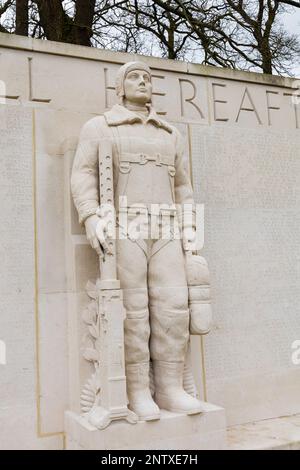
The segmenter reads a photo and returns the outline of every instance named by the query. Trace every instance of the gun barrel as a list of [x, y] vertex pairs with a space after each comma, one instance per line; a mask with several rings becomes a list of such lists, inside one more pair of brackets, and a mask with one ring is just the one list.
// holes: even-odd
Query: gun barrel
[[[112, 232], [114, 233], [116, 224], [115, 218], [114, 203], [113, 169], [112, 142], [108, 139], [103, 139], [99, 146], [99, 198], [101, 207], [105, 207], [107, 217], [111, 220], [114, 225]], [[100, 273], [101, 281], [112, 280], [117, 280], [116, 247], [116, 240], [108, 235], [107, 240], [111, 253], [112, 254], [105, 254], [104, 258], [100, 260]], [[107, 213], [111, 207], [111, 215], [107, 214]]]

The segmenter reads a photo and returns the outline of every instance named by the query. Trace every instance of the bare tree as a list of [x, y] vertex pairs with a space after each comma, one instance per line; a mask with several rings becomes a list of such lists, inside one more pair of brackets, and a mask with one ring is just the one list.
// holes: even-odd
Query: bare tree
[[191, 32], [186, 23], [185, 19], [178, 16], [156, 4], [156, 3], [150, 0], [130, 0], [118, 8], [130, 14], [135, 25], [139, 30], [148, 32], [151, 36], [156, 38], [158, 42], [157, 43], [161, 50], [163, 56], [173, 59], [181, 58], [185, 50], [186, 43], [191, 34]]
[[300, 49], [297, 36], [286, 31], [280, 23], [280, 13], [285, 12], [284, 7], [279, 0], [206, 0], [200, 2], [196, 0], [155, 0], [156, 4], [180, 18], [184, 18], [191, 29], [193, 37], [197, 38], [203, 49], [205, 55], [204, 62], [208, 64], [241, 68], [248, 70], [252, 69], [270, 74], [274, 71], [281, 73], [289, 73], [294, 60], [299, 54]]
[[104, 16], [101, 11], [97, 13], [94, 19], [94, 34], [92, 39], [93, 43], [96, 47], [106, 48], [122, 52], [133, 52], [147, 55], [151, 55], [151, 45], [154, 39], [136, 26], [132, 17], [132, 13], [124, 8], [115, 8], [110, 9]]
[[27, 36], [29, 31], [28, 17], [29, 11], [28, 13], [29, 1], [27, 0], [16, 0], [16, 22], [15, 33], [19, 35]]
[[292, 74], [292, 69], [300, 54], [299, 37], [294, 33], [287, 30], [281, 22], [282, 14], [300, 8], [300, 0], [137, 0], [0, 0], [0, 32], [14, 33], [57, 41], [165, 57], [176, 59], [190, 60], [216, 66], [283, 74]]
[[39, 20], [47, 39], [62, 42], [66, 42], [91, 46], [92, 27], [96, 0], [77, 0], [75, 4], [75, 9], [73, 17], [69, 15], [61, 0], [34, 0], [38, 10]]
[[295, 7], [300, 8], [300, 1], [294, 0], [279, 0], [279, 3], [281, 3]]
[[9, 32], [10, 28], [10, 17], [8, 21], [7, 20], [7, 13], [11, 18], [11, 11], [10, 11], [13, 6], [13, 0], [8, 0], [4, 1], [0, 1], [0, 19], [1, 20], [0, 25], [0, 32], [4, 33]]
[[[0, 16], [1, 32], [13, 32], [17, 34], [28, 35], [32, 37], [45, 38], [50, 40], [91, 46], [92, 42], [94, 19], [96, 14], [103, 10], [103, 14], [109, 10], [114, 2], [111, 0], [75, 0], [71, 1], [55, 0], [11, 0], [0, 3]], [[14, 21], [12, 23], [12, 17], [14, 17]]]

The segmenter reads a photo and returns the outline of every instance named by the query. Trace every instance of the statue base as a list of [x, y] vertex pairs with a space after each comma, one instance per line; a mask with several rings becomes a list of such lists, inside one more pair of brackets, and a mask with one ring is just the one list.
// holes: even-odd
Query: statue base
[[226, 430], [225, 409], [208, 403], [204, 403], [204, 413], [188, 416], [181, 414], [173, 413], [163, 410], [161, 412], [161, 419], [157, 421], [140, 421], [135, 424], [129, 424], [124, 420], [112, 422], [106, 429], [99, 430], [91, 425], [81, 416], [70, 411], [65, 412], [66, 450], [73, 450], [195, 450], [222, 450], [226, 448]]

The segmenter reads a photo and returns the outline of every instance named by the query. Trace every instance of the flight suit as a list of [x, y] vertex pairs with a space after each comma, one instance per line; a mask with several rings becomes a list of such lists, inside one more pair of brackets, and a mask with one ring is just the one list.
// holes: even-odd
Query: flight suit
[[[149, 386], [149, 359], [153, 362], [156, 392], [155, 399], [160, 407], [177, 411], [196, 412], [197, 400], [186, 394], [182, 388], [183, 366], [189, 338], [188, 290], [186, 277], [184, 253], [181, 240], [175, 237], [175, 225], [170, 229], [171, 237], [164, 239], [160, 236], [153, 238], [146, 233], [136, 240], [122, 225], [119, 207], [120, 197], [126, 200], [127, 207], [147, 208], [149, 219], [154, 213], [153, 205], [164, 205], [170, 212], [172, 223], [180, 214], [180, 208], [184, 204], [194, 205], [192, 187], [184, 166], [182, 139], [177, 129], [158, 117], [152, 107], [147, 119], [119, 104], [103, 115], [92, 119], [83, 127], [73, 165], [71, 185], [73, 197], [82, 224], [89, 216], [96, 213], [99, 206], [99, 184], [101, 180], [98, 163], [98, 153], [102, 138], [112, 142], [113, 156], [114, 198], [118, 226], [124, 237], [117, 237], [117, 273], [123, 292], [126, 317], [124, 328], [126, 373], [128, 385], [129, 405], [142, 417], [147, 419], [157, 415], [157, 409], [151, 405]], [[136, 216], [135, 210], [129, 210], [129, 221]], [[172, 393], [165, 393], [165, 389], [172, 389]], [[148, 399], [148, 410], [144, 405]]]

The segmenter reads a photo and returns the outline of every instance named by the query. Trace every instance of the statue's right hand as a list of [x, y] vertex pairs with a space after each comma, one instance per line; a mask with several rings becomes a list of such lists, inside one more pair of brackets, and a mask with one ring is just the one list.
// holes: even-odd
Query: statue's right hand
[[85, 222], [86, 236], [92, 248], [97, 252], [98, 256], [102, 258], [104, 257], [104, 250], [97, 236], [97, 226], [99, 222], [101, 219], [95, 214], [90, 216], [85, 220]]

